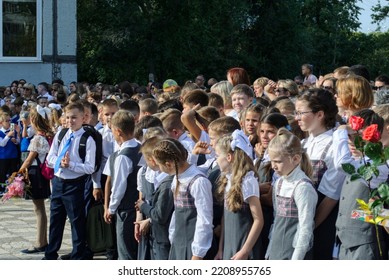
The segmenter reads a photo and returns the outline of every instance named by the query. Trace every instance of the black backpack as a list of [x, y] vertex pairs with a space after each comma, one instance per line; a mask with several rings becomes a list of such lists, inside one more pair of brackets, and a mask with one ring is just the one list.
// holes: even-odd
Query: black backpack
[[[83, 163], [85, 162], [86, 152], [86, 146], [87, 140], [90, 136], [91, 137], [93, 138], [96, 144], [95, 170], [94, 172], [98, 171], [100, 169], [102, 156], [102, 136], [93, 126], [89, 125], [83, 125], [83, 129], [86, 131], [82, 134], [80, 141], [78, 153]], [[68, 130], [68, 128], [63, 128], [60, 132], [58, 136], [58, 147]]]

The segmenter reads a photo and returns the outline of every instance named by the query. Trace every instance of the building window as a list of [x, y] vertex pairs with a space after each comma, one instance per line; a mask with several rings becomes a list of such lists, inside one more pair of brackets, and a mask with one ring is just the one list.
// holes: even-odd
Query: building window
[[0, 57], [1, 61], [21, 61], [36, 61], [41, 59], [41, 52], [42, 0], [1, 0], [1, 16]]

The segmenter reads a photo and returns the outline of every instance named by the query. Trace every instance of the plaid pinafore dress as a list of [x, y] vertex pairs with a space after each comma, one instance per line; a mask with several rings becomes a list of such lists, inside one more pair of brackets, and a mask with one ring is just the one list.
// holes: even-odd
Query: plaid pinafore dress
[[[271, 244], [270, 251], [268, 255], [270, 260], [289, 260], [292, 258], [294, 250], [293, 243], [294, 238], [297, 232], [299, 222], [298, 215], [298, 209], [295, 202], [294, 197], [294, 189], [291, 197], [284, 197], [280, 196], [280, 192], [282, 185], [283, 180], [284, 179], [280, 178], [276, 187], [275, 202], [276, 211], [276, 215], [274, 219], [273, 230], [271, 238]], [[312, 184], [310, 180], [303, 178], [296, 183], [296, 187], [301, 183], [306, 182]]]
[[192, 257], [192, 251], [191, 246], [194, 239], [194, 235], [196, 226], [197, 216], [197, 211], [196, 207], [194, 203], [194, 197], [190, 193], [191, 187], [197, 178], [202, 177], [206, 177], [201, 174], [197, 174], [189, 183], [187, 187], [182, 191], [180, 187], [180, 191], [174, 200], [175, 212], [174, 211], [175, 219], [175, 229], [170, 251], [169, 256], [169, 260], [190, 260]]

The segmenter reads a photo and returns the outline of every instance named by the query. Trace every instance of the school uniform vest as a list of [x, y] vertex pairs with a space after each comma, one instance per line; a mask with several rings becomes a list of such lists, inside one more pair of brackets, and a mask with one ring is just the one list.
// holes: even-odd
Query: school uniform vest
[[[4, 147], [0, 147], [0, 159], [13, 159], [18, 157], [18, 154], [17, 145], [15, 145], [9, 138], [9, 141], [7, 143]], [[0, 129], [0, 138], [5, 138], [6, 136], [6, 134], [2, 131]]]
[[[171, 184], [174, 177], [173, 175], [164, 178], [160, 184], [158, 188], [153, 194], [153, 200], [151, 204], [153, 205], [155, 213], [151, 215], [152, 219], [151, 228], [152, 250], [152, 259], [159, 260], [167, 260], [169, 256], [170, 247], [169, 234], [169, 227], [174, 208], [174, 201], [173, 194], [171, 190]], [[147, 206], [143, 203], [141, 210], [144, 210], [143, 206]]]
[[[124, 195], [117, 209], [118, 210], [126, 210], [135, 209], [134, 207], [135, 203], [138, 199], [139, 194], [137, 188], [137, 173], [139, 169], [138, 165], [141, 155], [139, 152], [140, 146], [139, 144], [135, 147], [129, 147], [125, 148], [120, 151], [114, 153], [110, 158], [110, 170], [113, 171], [114, 169], [114, 164], [117, 156], [122, 155], [126, 156], [132, 161], [133, 169], [132, 173], [128, 174], [127, 181], [127, 187]], [[125, 176], [125, 174], [122, 175]]]
[[354, 219], [351, 218], [351, 212], [359, 207], [356, 200], [358, 198], [368, 202], [369, 196], [369, 191], [367, 186], [360, 180], [350, 181], [350, 175], [345, 180], [342, 188], [339, 205], [339, 210], [336, 222], [336, 235], [342, 244], [346, 249], [357, 246], [370, 243], [377, 243], [375, 226], [372, 224]]
[[215, 226], [220, 225], [222, 216], [223, 216], [223, 204], [219, 201], [218, 200], [215, 195], [218, 187], [218, 181], [220, 177], [221, 172], [219, 167], [217, 164], [212, 168], [213, 163], [212, 165], [211, 163], [209, 170], [208, 168], [207, 174], [208, 178], [212, 185], [213, 203], [213, 225]]

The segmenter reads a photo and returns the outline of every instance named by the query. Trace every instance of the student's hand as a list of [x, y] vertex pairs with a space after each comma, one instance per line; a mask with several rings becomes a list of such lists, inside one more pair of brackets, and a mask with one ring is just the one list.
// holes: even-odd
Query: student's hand
[[209, 144], [207, 144], [207, 142], [202, 141], [198, 141], [195, 145], [192, 151], [192, 154], [198, 155], [199, 154], [210, 154], [211, 152], [211, 150], [209, 148]]
[[214, 258], [214, 260], [222, 260], [223, 253], [222, 250], [219, 249], [217, 253]]
[[69, 152], [66, 152], [66, 153], [62, 160], [61, 161], [61, 167], [63, 168], [67, 168], [69, 167], [70, 159]]
[[135, 207], [136, 211], [140, 211], [140, 209], [143, 204], [144, 202], [145, 204], [144, 200], [140, 199], [137, 200], [139, 201], [135, 202]]
[[238, 251], [232, 258], [231, 256], [231, 260], [247, 260], [249, 255], [249, 253], [247, 252], [243, 252], [245, 251], [242, 250]]
[[150, 219], [148, 219], [140, 221], [140, 233], [144, 236], [148, 234], [150, 229], [151, 224], [150, 223]]
[[214, 229], [213, 232], [216, 237], [220, 238], [221, 234], [221, 229], [222, 229], [221, 225], [217, 225]]
[[30, 121], [29, 118], [25, 118], [27, 119], [21, 119], [23, 126], [24, 129], [27, 129], [28, 125], [30, 125]]
[[276, 88], [276, 84], [273, 80], [269, 80], [267, 85], [264, 87], [264, 91], [267, 93], [272, 93], [273, 95]]
[[95, 200], [96, 201], [100, 201], [102, 198], [102, 192], [101, 188], [94, 188], [93, 191], [93, 196]]
[[140, 224], [138, 222], [134, 222], [135, 226], [134, 227], [134, 236], [135, 240], [139, 243], [141, 239], [140, 226]]
[[264, 182], [266, 183], [261, 183], [259, 184], [260, 192], [261, 195], [265, 194], [269, 192], [271, 188], [271, 182]]
[[15, 124], [14, 128], [18, 135], [19, 134], [20, 134], [21, 129], [19, 125]]
[[14, 131], [12, 130], [8, 132], [6, 136], [10, 138], [13, 138], [14, 136]]
[[255, 153], [258, 158], [261, 159], [262, 159], [265, 153], [266, 148], [260, 143], [257, 143], [254, 148]]
[[104, 220], [107, 224], [111, 224], [112, 222], [113, 215], [108, 211], [110, 210], [106, 210], [105, 212], [104, 210]]
[[196, 256], [193, 255], [191, 259], [192, 260], [203, 260], [203, 258]]

